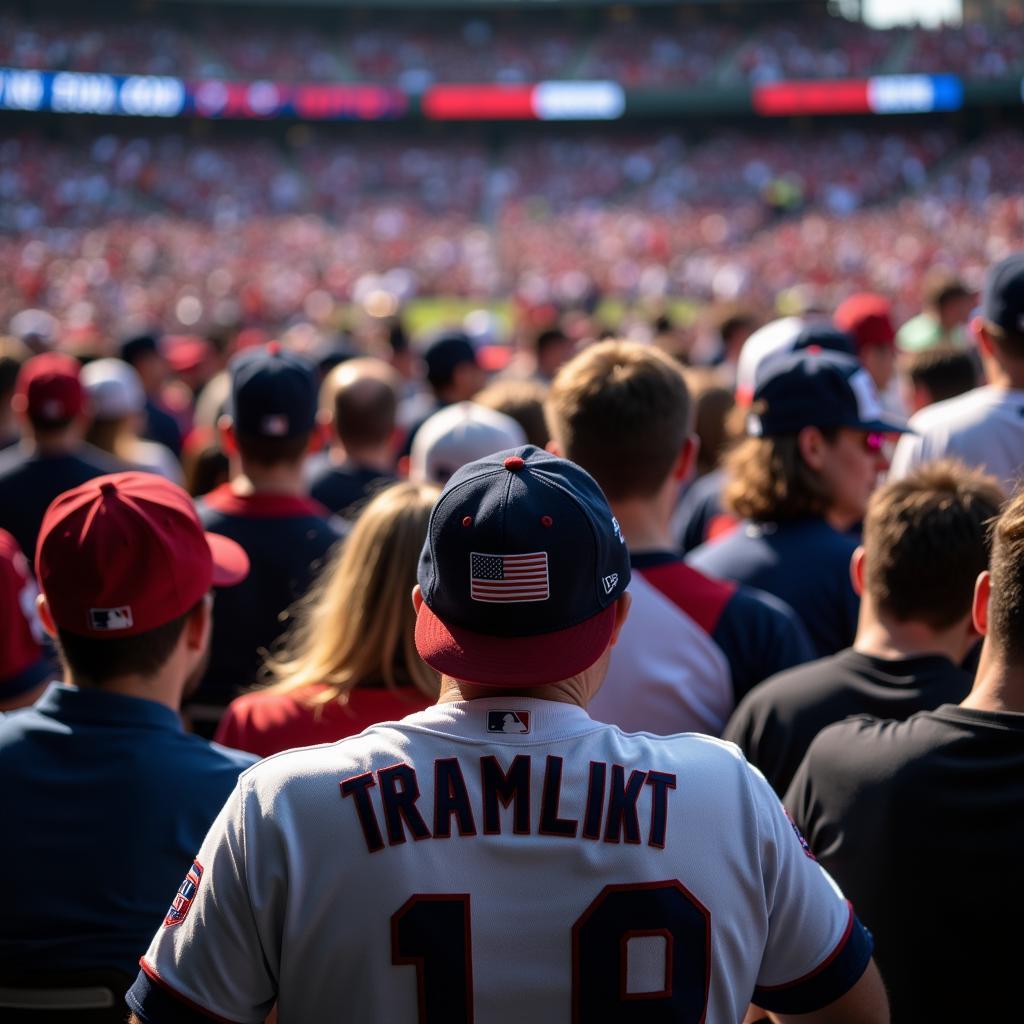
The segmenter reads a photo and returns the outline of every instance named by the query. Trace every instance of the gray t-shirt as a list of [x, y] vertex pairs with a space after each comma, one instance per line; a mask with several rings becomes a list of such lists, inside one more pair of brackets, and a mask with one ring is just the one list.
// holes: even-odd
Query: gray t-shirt
[[937, 459], [952, 457], [998, 476], [1009, 493], [1014, 490], [1024, 469], [1024, 391], [984, 386], [948, 400], [928, 406], [912, 417], [909, 424], [916, 434], [902, 435], [897, 445], [890, 470], [890, 479], [902, 478], [921, 464]]

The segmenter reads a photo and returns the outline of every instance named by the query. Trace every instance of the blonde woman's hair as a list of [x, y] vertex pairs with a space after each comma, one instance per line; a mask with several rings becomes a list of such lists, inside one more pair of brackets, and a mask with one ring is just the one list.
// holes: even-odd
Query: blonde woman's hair
[[382, 682], [391, 690], [410, 683], [425, 697], [436, 699], [440, 679], [418, 656], [414, 642], [415, 615], [411, 598], [419, 556], [427, 531], [429, 515], [440, 491], [433, 486], [398, 483], [377, 494], [365, 507], [341, 549], [325, 567], [308, 595], [294, 608], [295, 620], [279, 650], [266, 662], [273, 692], [288, 692], [323, 683], [326, 687], [309, 700], [318, 707], [336, 701], [346, 703], [353, 688], [363, 682]]

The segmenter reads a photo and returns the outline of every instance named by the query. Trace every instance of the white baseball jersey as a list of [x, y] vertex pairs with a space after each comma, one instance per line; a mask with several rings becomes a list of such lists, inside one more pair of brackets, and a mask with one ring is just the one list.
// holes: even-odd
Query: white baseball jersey
[[984, 386], [922, 409], [910, 419], [909, 425], [915, 433], [903, 435], [898, 442], [891, 463], [889, 479], [898, 479], [906, 476], [920, 465], [936, 459], [954, 458], [998, 476], [1009, 494], [1018, 488], [1024, 467], [1024, 392]]
[[630, 734], [596, 722], [574, 704], [502, 697], [438, 706], [334, 744], [285, 752], [248, 769], [214, 825], [145, 957], [128, 1001], [145, 1022], [219, 1019], [260, 1024], [276, 1001], [281, 1024], [327, 1021], [503, 1024], [662, 1020], [738, 1024], [750, 999], [781, 1012], [807, 1012], [835, 1000], [855, 983], [868, 963], [871, 942], [833, 882], [810, 855], [769, 787], [732, 746], [703, 736]]

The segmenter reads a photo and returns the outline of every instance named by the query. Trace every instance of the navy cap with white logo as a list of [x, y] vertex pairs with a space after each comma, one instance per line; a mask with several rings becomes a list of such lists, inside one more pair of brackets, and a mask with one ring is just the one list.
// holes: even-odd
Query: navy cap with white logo
[[487, 686], [535, 686], [567, 679], [591, 666], [606, 651], [615, 623], [615, 603], [630, 582], [629, 555], [619, 527], [598, 484], [579, 466], [527, 444], [468, 464], [453, 475], [433, 510], [417, 575], [424, 600], [416, 624], [416, 649], [429, 665], [454, 678]]
[[265, 438], [292, 438], [311, 431], [315, 424], [318, 399], [318, 382], [314, 366], [301, 356], [283, 349], [275, 341], [266, 346], [245, 350], [233, 359], [229, 367], [231, 378], [230, 410], [236, 431], [246, 436]]
[[1024, 251], [1012, 254], [990, 268], [986, 276], [983, 291], [981, 310], [983, 318], [1005, 331], [1019, 334], [1024, 333]]
[[780, 360], [764, 373], [755, 390], [752, 410], [747, 419], [747, 433], [752, 436], [776, 436], [796, 433], [809, 426], [825, 429], [842, 427], [878, 433], [908, 433], [905, 422], [884, 412], [871, 378], [856, 359], [832, 352], [801, 352]]

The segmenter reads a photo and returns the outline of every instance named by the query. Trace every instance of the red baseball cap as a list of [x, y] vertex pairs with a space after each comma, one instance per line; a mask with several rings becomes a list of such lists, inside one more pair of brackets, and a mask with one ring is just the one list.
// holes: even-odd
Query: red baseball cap
[[896, 334], [892, 320], [890, 303], [884, 296], [866, 292], [852, 295], [839, 305], [834, 316], [834, 321], [837, 327], [853, 336], [858, 351], [866, 347], [894, 347]]
[[49, 352], [33, 357], [24, 363], [18, 374], [15, 392], [16, 408], [36, 420], [57, 423], [71, 419], [82, 411], [84, 404], [84, 393], [80, 378], [81, 367], [77, 360], [63, 353]]
[[103, 638], [129, 637], [157, 628], [189, 612], [213, 586], [229, 586], [241, 582], [248, 574], [249, 560], [244, 550], [229, 538], [204, 532], [190, 496], [180, 487], [153, 473], [127, 472], [98, 477], [57, 497], [43, 517], [36, 554], [36, 575], [56, 625], [74, 634]]

